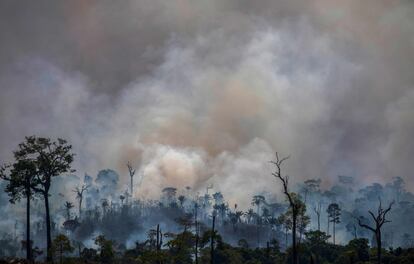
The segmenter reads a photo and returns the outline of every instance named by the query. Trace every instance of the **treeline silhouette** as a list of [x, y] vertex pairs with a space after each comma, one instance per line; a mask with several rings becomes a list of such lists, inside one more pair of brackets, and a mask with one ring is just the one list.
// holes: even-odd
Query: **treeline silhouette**
[[[158, 200], [141, 200], [132, 198], [136, 168], [127, 162], [130, 186], [124, 191], [120, 191], [118, 184], [119, 177], [114, 170], [101, 170], [95, 179], [87, 175], [81, 180], [75, 176], [71, 165], [75, 156], [70, 145], [63, 139], [54, 140], [31, 136], [19, 145], [14, 153], [14, 160], [2, 166], [0, 172], [4, 188], [12, 204], [24, 199], [26, 212], [24, 238], [11, 231], [4, 234], [0, 241], [0, 255], [6, 263], [16, 262], [83, 263], [277, 263], [414, 263], [414, 241], [409, 227], [414, 217], [414, 195], [405, 190], [402, 178], [398, 177], [384, 186], [377, 183], [354, 191], [354, 178], [347, 176], [339, 176], [337, 184], [323, 191], [321, 179], [309, 179], [298, 185], [290, 186], [289, 177], [284, 174], [283, 167], [288, 158], [276, 155], [271, 163], [275, 168], [269, 177], [274, 177], [275, 189], [281, 188], [286, 199], [277, 203], [273, 194], [258, 194], [252, 197], [251, 207], [243, 211], [238, 204], [229, 204], [221, 192], [214, 192], [212, 186], [207, 187], [204, 194], [196, 193], [189, 187], [180, 190], [172, 186], [164, 188]], [[77, 202], [75, 206], [64, 194], [51, 195], [58, 178], [74, 180], [77, 184], [71, 191]], [[50, 210], [50, 199], [55, 203], [62, 203], [60, 210]], [[23, 252], [26, 256], [25, 260], [17, 259]]]

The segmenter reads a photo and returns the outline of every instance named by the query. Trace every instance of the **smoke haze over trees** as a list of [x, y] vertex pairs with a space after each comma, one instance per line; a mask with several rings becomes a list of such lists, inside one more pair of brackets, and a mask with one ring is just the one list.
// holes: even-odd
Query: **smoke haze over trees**
[[[399, 1], [377, 0], [357, 1], [300, 0], [280, 1], [202, 0], [52, 1], [40, 0], [27, 3], [7, 0], [0, 2], [0, 164], [12, 163], [15, 148], [27, 136], [63, 138], [70, 142], [76, 155], [71, 166], [76, 172], [54, 177], [49, 194], [54, 236], [60, 231], [90, 247], [107, 247], [110, 239], [128, 246], [147, 238], [147, 232], [158, 224], [163, 232], [183, 231], [182, 225], [175, 220], [192, 212], [197, 202], [200, 224], [210, 226], [212, 212], [216, 212], [216, 227], [225, 242], [236, 245], [243, 239], [252, 246], [266, 246], [266, 234], [276, 235], [282, 249], [291, 243], [291, 221], [283, 189], [271, 175], [273, 168], [269, 162], [277, 151], [291, 156], [284, 171], [289, 177], [289, 188], [304, 204], [298, 225], [298, 241], [308, 239], [305, 233], [311, 229], [326, 232], [331, 243], [343, 245], [352, 239], [365, 237], [372, 246], [372, 231], [361, 229], [358, 223], [371, 224], [368, 212], [378, 210], [379, 197], [384, 207], [395, 200], [382, 236], [383, 246], [410, 247], [414, 232], [405, 228], [414, 218], [414, 179], [412, 169], [414, 122], [414, 2], [406, 0]], [[0, 192], [0, 209], [5, 216], [0, 222], [0, 234], [23, 237], [25, 213], [24, 202], [11, 205], [7, 193]], [[37, 198], [31, 201], [33, 239], [40, 248], [44, 248], [43, 202]], [[334, 204], [330, 217], [327, 211], [330, 204]], [[0, 186], [3, 190], [8, 184], [2, 180]], [[93, 239], [104, 234], [98, 242]]]

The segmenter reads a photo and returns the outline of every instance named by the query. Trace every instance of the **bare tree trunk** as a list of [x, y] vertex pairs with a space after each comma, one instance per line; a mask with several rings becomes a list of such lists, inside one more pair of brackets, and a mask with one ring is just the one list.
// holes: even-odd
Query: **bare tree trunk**
[[278, 153], [276, 151], [276, 161], [272, 161], [270, 162], [276, 166], [276, 171], [271, 174], [282, 181], [283, 189], [283, 191], [287, 198], [289, 202], [289, 205], [292, 211], [292, 254], [293, 254], [292, 258], [293, 258], [292, 262], [293, 264], [297, 264], [298, 263], [298, 259], [296, 237], [297, 220], [298, 210], [297, 204], [294, 200], [291, 194], [288, 189], [288, 183], [289, 177], [287, 176], [283, 176], [281, 172], [281, 166], [283, 162], [289, 158], [289, 155], [288, 157], [280, 158], [279, 157]]
[[382, 207], [381, 200], [380, 202], [377, 213], [375, 216], [373, 212], [369, 211], [368, 211], [375, 223], [375, 227], [372, 227], [366, 224], [362, 223], [360, 219], [358, 219], [358, 225], [362, 227], [367, 229], [373, 232], [375, 235], [376, 240], [377, 244], [377, 264], [381, 264], [382, 258], [381, 260], [382, 254], [382, 244], [381, 229], [384, 223], [392, 222], [386, 219], [387, 212], [388, 213], [391, 209], [394, 202], [395, 201], [391, 202], [387, 209], [384, 210]]
[[26, 207], [26, 257], [28, 262], [31, 263], [32, 263], [32, 257], [31, 250], [32, 248], [30, 236], [30, 199], [31, 199], [30, 195], [26, 195], [27, 200]]
[[269, 241], [267, 241], [266, 244], [266, 258], [269, 262], [270, 258], [270, 248]]
[[81, 218], [82, 208], [82, 203], [83, 197], [80, 197], [79, 200], [79, 218]]
[[212, 264], [214, 264], [214, 245], [215, 229], [215, 217], [216, 219], [215, 215], [213, 215], [212, 224], [212, 230], [211, 239], [211, 243], [210, 248], [211, 246], [210, 259], [211, 257], [210, 262]]
[[136, 171], [128, 161], [127, 165], [130, 177], [130, 182], [131, 196], [133, 196], [133, 178], [134, 176]]
[[131, 195], [133, 195], [133, 176], [130, 177], [131, 191]]
[[296, 243], [296, 233], [297, 217], [295, 212], [293, 213], [292, 214], [292, 252], [293, 264], [297, 264], [298, 262], [297, 250]]
[[285, 241], [286, 249], [288, 246], [288, 229], [289, 228], [285, 227]]
[[353, 226], [354, 228], [354, 239], [357, 239], [357, 229], [355, 225]]
[[320, 214], [318, 214], [317, 217], [318, 227], [318, 231], [320, 231]]
[[61, 243], [60, 248], [60, 264], [64, 263], [63, 262], [63, 246]]
[[48, 193], [44, 194], [45, 205], [46, 213], [46, 220], [47, 246], [47, 262], [53, 263], [52, 253], [51, 249], [52, 245], [51, 234], [51, 230], [50, 211], [49, 206]]
[[194, 215], [195, 219], [195, 223], [194, 221], [195, 225], [195, 264], [198, 264], [198, 239], [199, 241], [198, 232], [198, 225], [197, 218], [198, 210], [197, 212], [197, 207], [196, 205], [194, 209], [195, 211]]
[[157, 231], [156, 235], [157, 233], [156, 238], [156, 250], [158, 253], [159, 249], [159, 239], [160, 241], [159, 232], [159, 225], [158, 223], [157, 228], [156, 233]]
[[376, 235], [377, 247], [377, 263], [380, 264], [382, 263], [381, 256], [382, 258], [382, 245], [381, 230], [379, 229]]
[[331, 231], [329, 229], [330, 225], [330, 221], [329, 216], [328, 214], [327, 228], [327, 235], [329, 235], [329, 231]]

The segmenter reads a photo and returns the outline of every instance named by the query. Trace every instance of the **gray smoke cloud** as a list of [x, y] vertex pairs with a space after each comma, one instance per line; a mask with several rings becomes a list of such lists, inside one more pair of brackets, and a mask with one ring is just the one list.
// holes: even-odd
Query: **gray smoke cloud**
[[95, 176], [100, 169], [111, 168], [118, 171], [124, 184], [128, 182], [126, 164], [128, 160], [138, 167], [135, 198], [145, 196], [151, 198], [167, 186], [200, 190], [211, 183], [229, 199], [247, 205], [254, 193], [276, 193], [280, 189], [270, 174], [271, 168], [269, 162], [276, 150], [292, 157], [286, 164], [286, 171], [295, 183], [310, 178], [320, 178], [328, 184], [334, 182], [338, 174], [355, 176], [361, 183], [384, 182], [395, 176], [402, 176], [410, 187], [414, 186], [411, 163], [414, 152], [414, 76], [411, 69], [414, 65], [414, 4], [409, 1], [269, 1], [194, 1], [178, 0], [170, 1], [39, 1], [21, 4], [15, 1], [1, 1], [0, 6], [1, 47], [0, 52], [0, 160], [9, 160], [15, 147], [28, 134], [65, 138], [73, 144], [77, 156], [75, 166], [80, 176], [85, 172]]

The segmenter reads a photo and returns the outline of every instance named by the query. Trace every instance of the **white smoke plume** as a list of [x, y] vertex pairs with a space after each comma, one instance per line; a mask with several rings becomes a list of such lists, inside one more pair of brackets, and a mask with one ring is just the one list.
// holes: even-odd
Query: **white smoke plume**
[[109, 1], [74, 1], [70, 3], [41, 1], [23, 6], [7, 1], [1, 4], [0, 28], [3, 38], [0, 54], [0, 123], [0, 160], [7, 161], [17, 144], [27, 135], [63, 137], [73, 145], [76, 156], [75, 168], [80, 176], [86, 172], [94, 176], [100, 169], [109, 168], [119, 171], [123, 185], [128, 183], [126, 164], [129, 160], [137, 169], [138, 180], [135, 197], [152, 197], [168, 186], [201, 190], [210, 183], [233, 202], [248, 205], [252, 194], [259, 193], [277, 193], [279, 189], [268, 162], [277, 151], [292, 157], [286, 164], [286, 172], [295, 183], [308, 178], [322, 178], [328, 185], [340, 174], [355, 176], [363, 183], [388, 180], [395, 176], [402, 176], [409, 186], [414, 186], [411, 167], [414, 146], [411, 137], [414, 132], [414, 78], [411, 72], [414, 59], [413, 4], [408, 1], [256, 1], [184, 1]]

